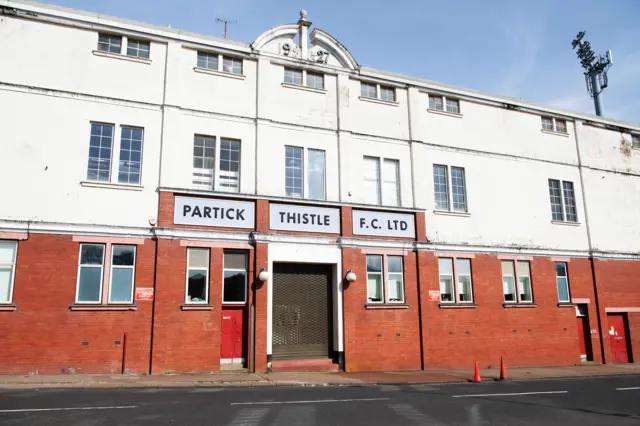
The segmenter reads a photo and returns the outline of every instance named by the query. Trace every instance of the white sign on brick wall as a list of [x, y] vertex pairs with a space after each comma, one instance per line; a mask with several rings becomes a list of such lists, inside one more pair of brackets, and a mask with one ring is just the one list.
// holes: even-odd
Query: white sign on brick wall
[[415, 238], [415, 226], [414, 215], [410, 214], [377, 212], [375, 211], [353, 210], [352, 214], [353, 230], [353, 235], [397, 237], [408, 237]]
[[221, 227], [244, 228], [254, 228], [255, 220], [255, 206], [254, 202], [248, 201], [238, 201], [221, 199], [186, 197], [176, 196], [174, 210], [174, 223], [178, 224]]
[[340, 210], [337, 208], [330, 208], [306, 206], [277, 204], [272, 203], [270, 206], [270, 229], [277, 230], [299, 231], [306, 232], [340, 233]]

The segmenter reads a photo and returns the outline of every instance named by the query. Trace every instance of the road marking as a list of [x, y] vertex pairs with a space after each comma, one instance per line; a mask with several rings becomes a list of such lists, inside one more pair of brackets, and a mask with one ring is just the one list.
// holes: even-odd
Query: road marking
[[267, 408], [262, 408], [250, 409], [244, 408], [239, 413], [229, 425], [230, 426], [257, 426], [261, 421], [268, 413], [271, 410]]
[[451, 396], [454, 398], [477, 397], [496, 396], [517, 396], [526, 395], [549, 394], [564, 394], [569, 392], [567, 391], [542, 391], [538, 392], [533, 392], [511, 393], [505, 393], [483, 394], [457, 395]]
[[635, 390], [640, 390], [640, 387], [629, 387], [625, 388], [616, 388], [617, 391]]
[[390, 404], [387, 406], [399, 415], [411, 421], [421, 425], [438, 426], [443, 426], [445, 425], [433, 417], [432, 417], [419, 411], [415, 408], [409, 404], [405, 403], [399, 404]]
[[283, 407], [272, 425], [273, 426], [306, 426], [315, 424], [316, 414], [316, 407], [307, 405], [298, 406]]
[[0, 410], [0, 413], [6, 413], [29, 412], [35, 412], [58, 411], [85, 410], [97, 410], [120, 409], [128, 409], [137, 408], [137, 406], [105, 406], [101, 407], [79, 407], [57, 408], [50, 408], [28, 409], [18, 409]]
[[287, 401], [273, 401], [251, 402], [242, 402], [230, 403], [231, 406], [240, 405], [266, 405], [289, 404], [318, 403], [327, 403], [350, 402], [360, 402], [377, 401], [388, 400], [391, 398], [366, 398], [362, 399], [337, 399], [315, 400], [309, 400]]
[[400, 387], [396, 385], [380, 385], [380, 391], [383, 392], [392, 392], [399, 391], [400, 389]]

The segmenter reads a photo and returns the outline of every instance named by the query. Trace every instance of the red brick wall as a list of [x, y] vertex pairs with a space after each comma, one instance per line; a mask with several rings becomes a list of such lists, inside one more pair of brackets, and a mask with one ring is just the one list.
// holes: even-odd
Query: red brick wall
[[626, 336], [631, 345], [631, 351], [632, 357], [631, 361], [638, 363], [640, 362], [640, 312], [627, 313], [629, 327], [630, 331], [630, 336]]
[[367, 299], [366, 256], [359, 248], [343, 248], [342, 254], [343, 270], [343, 278], [349, 268], [357, 275], [357, 281], [353, 283], [344, 282], [344, 320], [345, 366], [346, 371], [405, 370], [416, 370], [421, 368], [418, 290], [416, 267], [416, 253], [410, 252], [404, 256], [405, 297], [409, 309], [366, 310], [365, 306]]
[[[424, 334], [424, 368], [472, 368], [476, 361], [483, 367], [498, 367], [503, 355], [508, 366], [536, 366], [569, 365], [580, 363], [576, 315], [574, 307], [557, 307], [558, 300], [554, 264], [550, 259], [537, 257], [531, 262], [531, 271], [535, 308], [504, 308], [500, 259], [492, 255], [477, 255], [472, 260], [472, 276], [476, 309], [439, 309], [439, 302], [429, 301], [428, 290], [439, 290], [438, 260], [431, 252], [419, 252], [419, 265], [423, 306], [422, 319]], [[588, 283], [580, 270], [585, 266], [581, 262], [570, 263], [570, 274], [577, 270], [571, 281], [572, 288], [579, 294], [588, 294]]]
[[[149, 368], [149, 345], [152, 302], [138, 301], [138, 311], [70, 311], [69, 306], [75, 302], [79, 243], [72, 241], [72, 236], [31, 234], [28, 239], [19, 242], [14, 289], [14, 302], [17, 308], [14, 312], [0, 312], [0, 335], [2, 339], [0, 354], [0, 374], [121, 373], [123, 361], [123, 338], [127, 333], [125, 368], [128, 373], [147, 373]], [[137, 246], [135, 282], [135, 287], [153, 287], [153, 272], [155, 252], [155, 242], [147, 239], [144, 244]]]
[[265, 372], [267, 369], [267, 318], [268, 294], [268, 287], [272, 284], [272, 280], [263, 283], [259, 279], [255, 278], [258, 273], [260, 267], [268, 268], [268, 244], [262, 243], [257, 243], [255, 250], [255, 273], [249, 277], [253, 277], [253, 287], [255, 291], [256, 320], [255, 343], [256, 347], [255, 356], [255, 372]]

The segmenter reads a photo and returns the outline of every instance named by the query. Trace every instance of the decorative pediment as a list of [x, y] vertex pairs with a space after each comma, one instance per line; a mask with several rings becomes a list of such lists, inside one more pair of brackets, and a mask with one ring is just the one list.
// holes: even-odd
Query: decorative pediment
[[287, 58], [310, 62], [316, 64], [324, 64], [354, 70], [359, 68], [360, 66], [348, 50], [336, 39], [326, 32], [316, 28], [309, 35], [308, 30], [312, 23], [306, 19], [307, 13], [303, 9], [300, 13], [300, 19], [297, 24], [286, 24], [275, 27], [261, 34], [251, 45], [253, 50], [283, 56]]

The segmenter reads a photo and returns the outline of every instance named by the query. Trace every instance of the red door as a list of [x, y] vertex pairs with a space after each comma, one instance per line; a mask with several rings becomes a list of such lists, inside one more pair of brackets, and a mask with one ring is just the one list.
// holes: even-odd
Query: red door
[[578, 334], [579, 340], [580, 353], [581, 359], [586, 360], [587, 358], [587, 351], [585, 337], [585, 332], [584, 321], [585, 317], [578, 316], [577, 319]]
[[244, 308], [226, 308], [222, 310], [222, 327], [221, 350], [221, 358], [228, 363], [243, 363], [245, 358], [244, 349], [245, 344], [244, 331]]
[[612, 355], [614, 363], [629, 363], [627, 339], [625, 332], [625, 318], [624, 314], [611, 315], [607, 315], [609, 328], [608, 333], [609, 333]]

